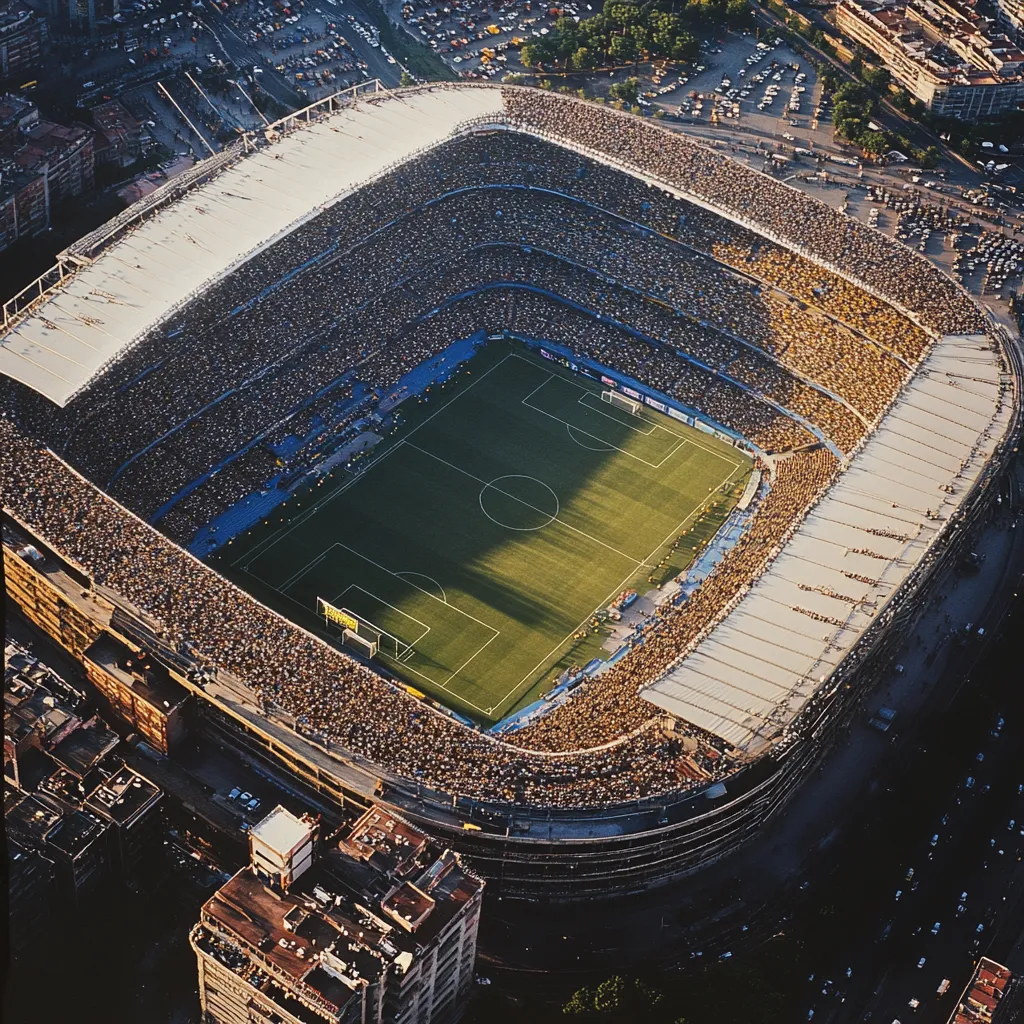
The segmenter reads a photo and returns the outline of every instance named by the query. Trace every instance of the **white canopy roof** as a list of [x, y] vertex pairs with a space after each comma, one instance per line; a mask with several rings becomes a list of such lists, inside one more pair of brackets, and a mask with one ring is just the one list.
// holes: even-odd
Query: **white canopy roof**
[[977, 479], [1006, 428], [1011, 404], [1000, 404], [1000, 358], [983, 337], [947, 337], [937, 342], [914, 378], [837, 482], [810, 512], [764, 574], [734, 608], [689, 655], [641, 693], [646, 699], [751, 754], [778, 735], [835, 669], [916, 566]]
[[500, 89], [460, 88], [383, 95], [345, 108], [282, 136], [279, 141], [239, 160], [112, 243], [0, 339], [0, 370], [63, 406], [107, 364], [188, 299], [281, 235], [385, 169], [446, 138], [463, 122], [503, 110]]

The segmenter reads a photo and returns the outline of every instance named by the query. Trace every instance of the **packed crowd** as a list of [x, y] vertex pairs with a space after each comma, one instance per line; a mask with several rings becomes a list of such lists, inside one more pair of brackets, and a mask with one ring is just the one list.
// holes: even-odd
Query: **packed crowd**
[[393, 772], [443, 790], [486, 799], [527, 800], [538, 805], [582, 806], [677, 790], [705, 779], [708, 774], [674, 741], [652, 727], [610, 749], [552, 758], [512, 748], [434, 711], [339, 652], [286, 621], [183, 552], [74, 473], [50, 453], [23, 437], [8, 420], [0, 420], [0, 467], [5, 483], [5, 502], [21, 520], [84, 568], [96, 582], [110, 587], [162, 624], [165, 638], [173, 647], [187, 647], [206, 663], [234, 673], [265, 701], [273, 701], [302, 720], [310, 733]]
[[813, 198], [679, 134], [609, 108], [542, 91], [507, 87], [503, 91], [506, 114], [513, 125], [547, 134], [627, 164], [667, 184], [676, 184], [707, 202], [797, 247], [869, 286], [877, 294], [914, 312], [925, 326], [940, 333], [984, 333], [987, 324], [980, 310], [967, 296], [923, 258]]

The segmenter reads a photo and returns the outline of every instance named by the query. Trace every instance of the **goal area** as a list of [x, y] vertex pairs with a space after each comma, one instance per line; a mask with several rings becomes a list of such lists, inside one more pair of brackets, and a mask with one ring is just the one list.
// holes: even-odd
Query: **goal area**
[[323, 616], [326, 627], [333, 626], [340, 629], [342, 643], [370, 660], [380, 654], [399, 661], [412, 653], [414, 647], [393, 634], [347, 608], [338, 608], [318, 596], [317, 601], [317, 613]]
[[642, 408], [641, 403], [626, 397], [613, 390], [606, 390], [601, 392], [601, 400], [606, 403], [612, 406], [623, 410], [635, 416], [639, 416]]

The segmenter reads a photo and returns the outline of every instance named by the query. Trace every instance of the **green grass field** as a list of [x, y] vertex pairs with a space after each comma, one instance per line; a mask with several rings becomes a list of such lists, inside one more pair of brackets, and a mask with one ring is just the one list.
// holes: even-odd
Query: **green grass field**
[[[645, 407], [639, 417], [601, 402], [601, 386], [520, 350], [492, 343], [469, 364], [470, 371], [403, 413], [406, 422], [375, 450], [362, 472], [307, 492], [285, 506], [283, 522], [260, 526], [239, 538], [217, 560], [222, 571], [303, 626], [324, 634], [325, 622], [315, 614], [318, 597], [368, 620], [383, 632], [378, 660], [407, 682], [482, 722], [494, 722], [541, 694], [568, 663], [588, 660], [601, 641], [573, 640], [599, 610], [630, 584], [643, 594], [652, 573], [684, 529], [694, 538], [712, 534], [734, 503], [750, 471], [750, 458], [731, 446]], [[689, 543], [675, 550], [658, 578], [682, 571], [692, 556]], [[704, 505], [715, 496], [720, 507], [705, 514]]]

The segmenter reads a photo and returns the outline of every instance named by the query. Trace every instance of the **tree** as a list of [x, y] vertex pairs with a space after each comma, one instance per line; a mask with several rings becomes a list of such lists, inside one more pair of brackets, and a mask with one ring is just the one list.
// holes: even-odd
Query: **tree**
[[670, 54], [674, 59], [684, 61], [694, 61], [699, 55], [699, 43], [696, 37], [690, 33], [684, 31], [677, 36], [673, 44]]
[[888, 87], [891, 80], [891, 74], [886, 68], [882, 67], [865, 69], [862, 75], [865, 82], [878, 92], [884, 94], [888, 92]]
[[615, 83], [609, 88], [609, 93], [613, 98], [621, 100], [630, 106], [636, 105], [639, 95], [639, 81], [636, 77], [631, 77], [620, 83]]
[[524, 67], [537, 68], [541, 67], [546, 60], [550, 59], [547, 48], [543, 42], [536, 42], [523, 45], [520, 52], [520, 58]]
[[728, 0], [725, 10], [725, 15], [727, 22], [733, 27], [748, 25], [752, 20], [752, 10], [747, 0]]
[[621, 64], [632, 62], [636, 56], [636, 41], [630, 36], [614, 36], [611, 40], [609, 52], [613, 60]]
[[631, 3], [616, 3], [611, 5], [607, 12], [610, 20], [618, 26], [627, 28], [641, 23], [642, 17], [641, 7]]
[[598, 1021], [630, 1022], [651, 1020], [653, 1010], [663, 1002], [663, 993], [641, 980], [615, 975], [592, 988], [588, 987], [578, 990], [563, 1007], [563, 1013], [568, 1016], [585, 1017]]
[[594, 57], [591, 50], [586, 47], [580, 47], [569, 57], [569, 66], [572, 70], [585, 71], [593, 69], [595, 65]]
[[400, 75], [400, 86], [405, 87], [415, 84], [415, 80], [407, 70], [403, 69]]
[[845, 138], [852, 142], [858, 142], [866, 130], [866, 124], [861, 118], [855, 117], [850, 117], [845, 119], [835, 121], [836, 131]]

